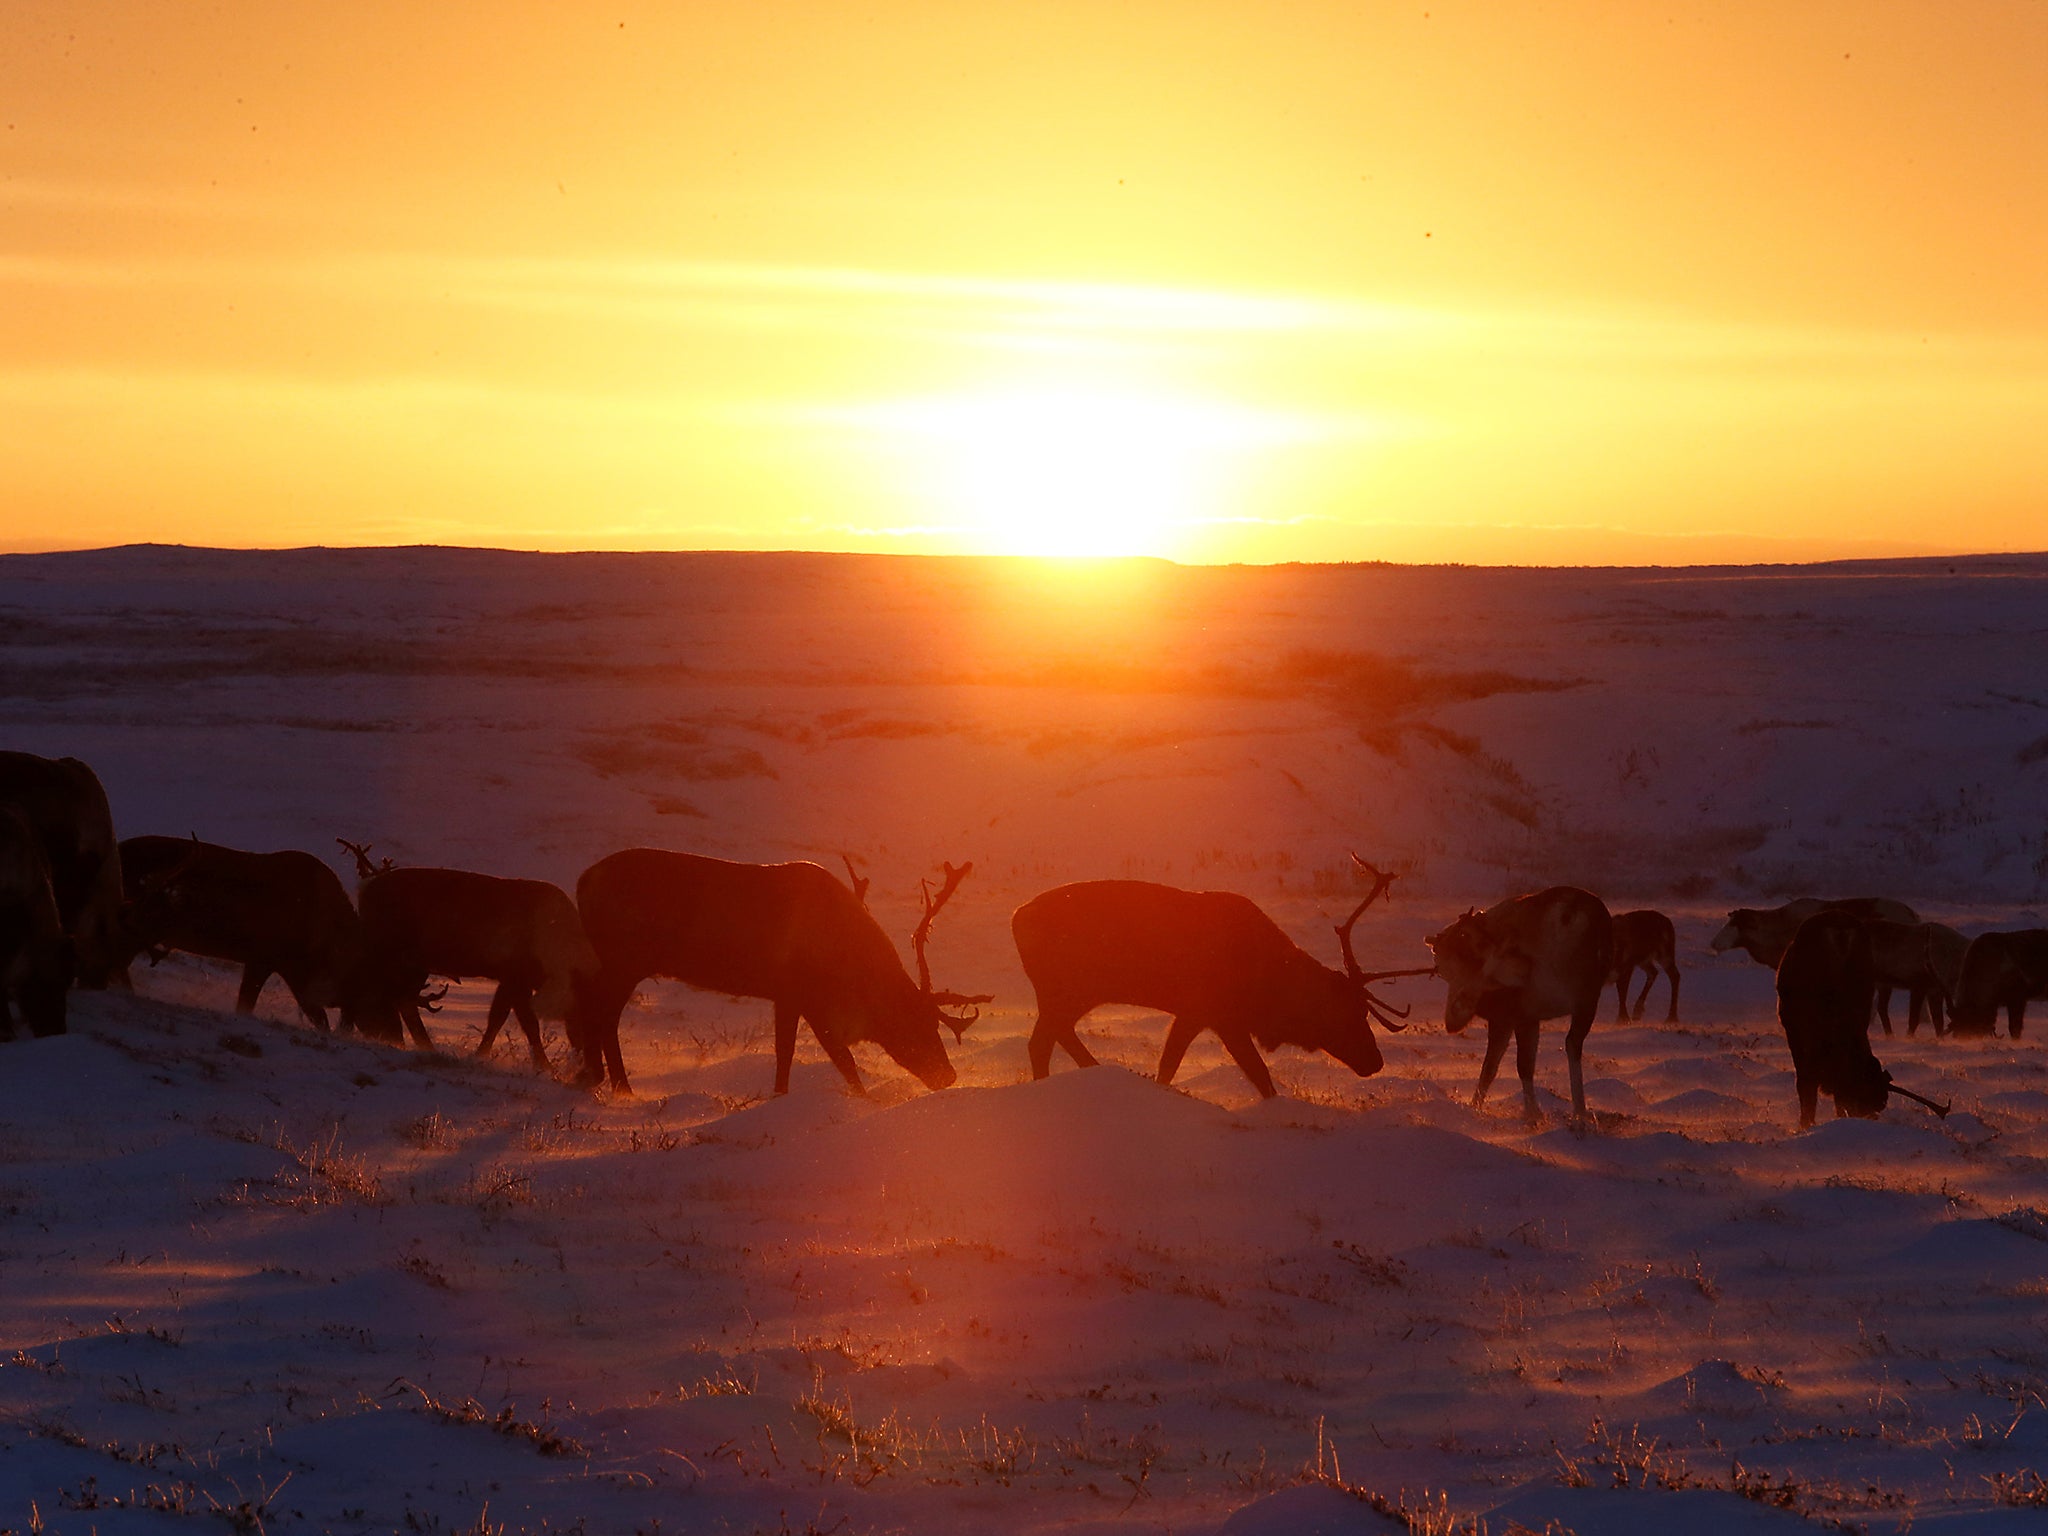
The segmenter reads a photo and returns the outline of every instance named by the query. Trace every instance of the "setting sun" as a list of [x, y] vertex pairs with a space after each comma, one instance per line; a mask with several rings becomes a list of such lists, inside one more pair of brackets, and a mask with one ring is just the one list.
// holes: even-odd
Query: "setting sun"
[[1307, 423], [1243, 406], [1176, 395], [1080, 386], [1063, 389], [1045, 387], [898, 402], [851, 414], [851, 421], [901, 456], [905, 492], [920, 499], [936, 525], [954, 530], [963, 547], [986, 553], [1073, 557], [1179, 554], [1193, 530], [1223, 515], [1252, 461], [1311, 436]]

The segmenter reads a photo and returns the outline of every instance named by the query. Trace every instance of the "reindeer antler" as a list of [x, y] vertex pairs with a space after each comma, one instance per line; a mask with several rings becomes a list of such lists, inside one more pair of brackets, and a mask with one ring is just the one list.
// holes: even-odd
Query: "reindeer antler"
[[1351, 941], [1352, 930], [1358, 920], [1374, 901], [1387, 893], [1398, 873], [1382, 871], [1353, 852], [1349, 855], [1356, 866], [1372, 878], [1373, 883], [1367, 894], [1342, 925], [1337, 927], [1336, 931], [1347, 973], [1355, 979], [1364, 979], [1364, 973], [1356, 960]]
[[416, 1005], [423, 1011], [430, 1014], [437, 1014], [440, 1010], [439, 1004], [446, 996], [451, 986], [445, 980], [437, 991], [429, 993], [422, 988], [415, 1000]]
[[[942, 863], [943, 883], [935, 898], [927, 880], [920, 880], [923, 915], [913, 934], [913, 948], [918, 967], [920, 988], [936, 1007], [939, 1018], [953, 1030], [957, 1042], [979, 1017], [979, 1005], [993, 1000], [993, 994], [966, 994], [933, 990], [926, 949], [935, 917], [951, 898], [964, 878], [973, 871], [971, 860], [956, 867], [949, 862]], [[975, 1010], [963, 1018], [944, 1012], [947, 1007], [967, 1007]]]
[[335, 841], [354, 857], [357, 877], [361, 880], [389, 870], [394, 867], [392, 859], [388, 856], [373, 865], [369, 857], [370, 843], [357, 843], [338, 837]]
[[1952, 1108], [1952, 1101], [1939, 1103], [1929, 1098], [1897, 1085], [1887, 1072], [1886, 1076], [1886, 1085], [1890, 1092], [1918, 1103], [1933, 1111], [1939, 1118], [1946, 1119]]
[[1371, 888], [1344, 923], [1335, 928], [1347, 975], [1360, 989], [1370, 1018], [1391, 1031], [1399, 1032], [1407, 1027], [1396, 1019], [1406, 1019], [1412, 1010], [1407, 1005], [1397, 1009], [1370, 991], [1370, 983], [1408, 976], [1431, 974], [1433, 967], [1367, 972], [1358, 964], [1352, 945], [1352, 931], [1357, 921], [1374, 901], [1386, 896], [1399, 872], [1383, 871], [1352, 851], [1350, 856], [1354, 864], [1372, 880]]
[[867, 905], [866, 896], [871, 883], [871, 877], [862, 877], [856, 871], [850, 855], [843, 852], [841, 856], [854, 894], [864, 909]]

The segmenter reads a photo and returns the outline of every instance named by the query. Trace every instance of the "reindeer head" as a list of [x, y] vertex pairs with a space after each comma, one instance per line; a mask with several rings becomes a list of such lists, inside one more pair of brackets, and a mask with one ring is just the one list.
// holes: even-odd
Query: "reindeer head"
[[117, 925], [123, 942], [139, 950], [152, 951], [152, 963], [161, 956], [155, 952], [159, 936], [191, 898], [189, 880], [204, 858], [205, 847], [194, 833], [186, 853], [176, 864], [134, 880], [119, 910]]
[[1765, 914], [1755, 909], [1735, 909], [1730, 911], [1726, 923], [1709, 941], [1709, 949], [1717, 955], [1733, 948], [1746, 947], [1752, 941]]
[[1885, 1108], [1892, 1088], [1891, 1076], [1874, 1056], [1865, 1051], [1861, 1056], [1839, 1062], [1825, 1084], [1833, 1098], [1839, 1113], [1875, 1119]]
[[1482, 912], [1470, 908], [1454, 924], [1424, 940], [1433, 953], [1436, 971], [1447, 983], [1445, 1023], [1448, 1033], [1460, 1033], [1477, 1013], [1485, 993], [1501, 987], [1518, 985], [1527, 978], [1527, 964], [1491, 940], [1485, 929]]

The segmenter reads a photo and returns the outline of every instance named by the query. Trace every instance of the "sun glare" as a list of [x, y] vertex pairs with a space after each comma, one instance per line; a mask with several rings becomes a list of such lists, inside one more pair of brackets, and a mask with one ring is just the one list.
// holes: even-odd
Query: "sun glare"
[[909, 436], [937, 514], [983, 552], [1033, 556], [1090, 557], [1172, 554], [1198, 525], [1227, 513], [1247, 454], [1303, 434], [1288, 419], [1226, 403], [1170, 395], [1090, 389], [1034, 389], [904, 402], [870, 416], [870, 421]]

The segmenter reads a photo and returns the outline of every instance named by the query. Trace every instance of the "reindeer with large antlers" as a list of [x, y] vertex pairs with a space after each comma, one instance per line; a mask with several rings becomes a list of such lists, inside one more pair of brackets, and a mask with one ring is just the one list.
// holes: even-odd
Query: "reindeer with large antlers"
[[1119, 880], [1080, 882], [1047, 891], [1016, 910], [1011, 923], [1020, 958], [1037, 994], [1038, 1016], [1028, 1046], [1034, 1078], [1047, 1077], [1055, 1044], [1083, 1068], [1097, 1063], [1075, 1032], [1080, 1019], [1098, 1005], [1117, 1003], [1160, 1009], [1172, 1016], [1156, 1074], [1160, 1084], [1171, 1083], [1189, 1045], [1204, 1029], [1213, 1030], [1261, 1096], [1276, 1092], [1262, 1052], [1283, 1045], [1327, 1052], [1362, 1077], [1378, 1072], [1384, 1063], [1371, 1028], [1376, 1021], [1398, 1031], [1400, 1014], [1372, 992], [1371, 984], [1428, 969], [1365, 973], [1352, 952], [1351, 931], [1368, 906], [1385, 895], [1394, 878], [1352, 855], [1372, 887], [1337, 932], [1346, 969], [1336, 972], [1301, 949], [1252, 900], [1231, 892], [1193, 892], [1150, 882]]
[[973, 866], [948, 866], [938, 895], [924, 887], [924, 909], [912, 941], [921, 980], [913, 983], [889, 938], [850, 887], [820, 866], [806, 862], [757, 865], [644, 848], [617, 852], [591, 866], [577, 882], [577, 905], [601, 965], [595, 975], [579, 980], [569, 1031], [585, 1053], [583, 1080], [591, 1084], [608, 1075], [615, 1091], [630, 1091], [619, 1045], [619, 1020], [625, 1004], [643, 979], [659, 975], [707, 990], [773, 1002], [777, 1095], [788, 1091], [799, 1024], [805, 1022], [854, 1092], [864, 1088], [851, 1046], [872, 1041], [934, 1090], [957, 1078], [939, 1034], [942, 1023], [958, 1038], [976, 1017], [946, 1011], [990, 1001], [991, 997], [934, 990], [925, 952], [933, 921]]

